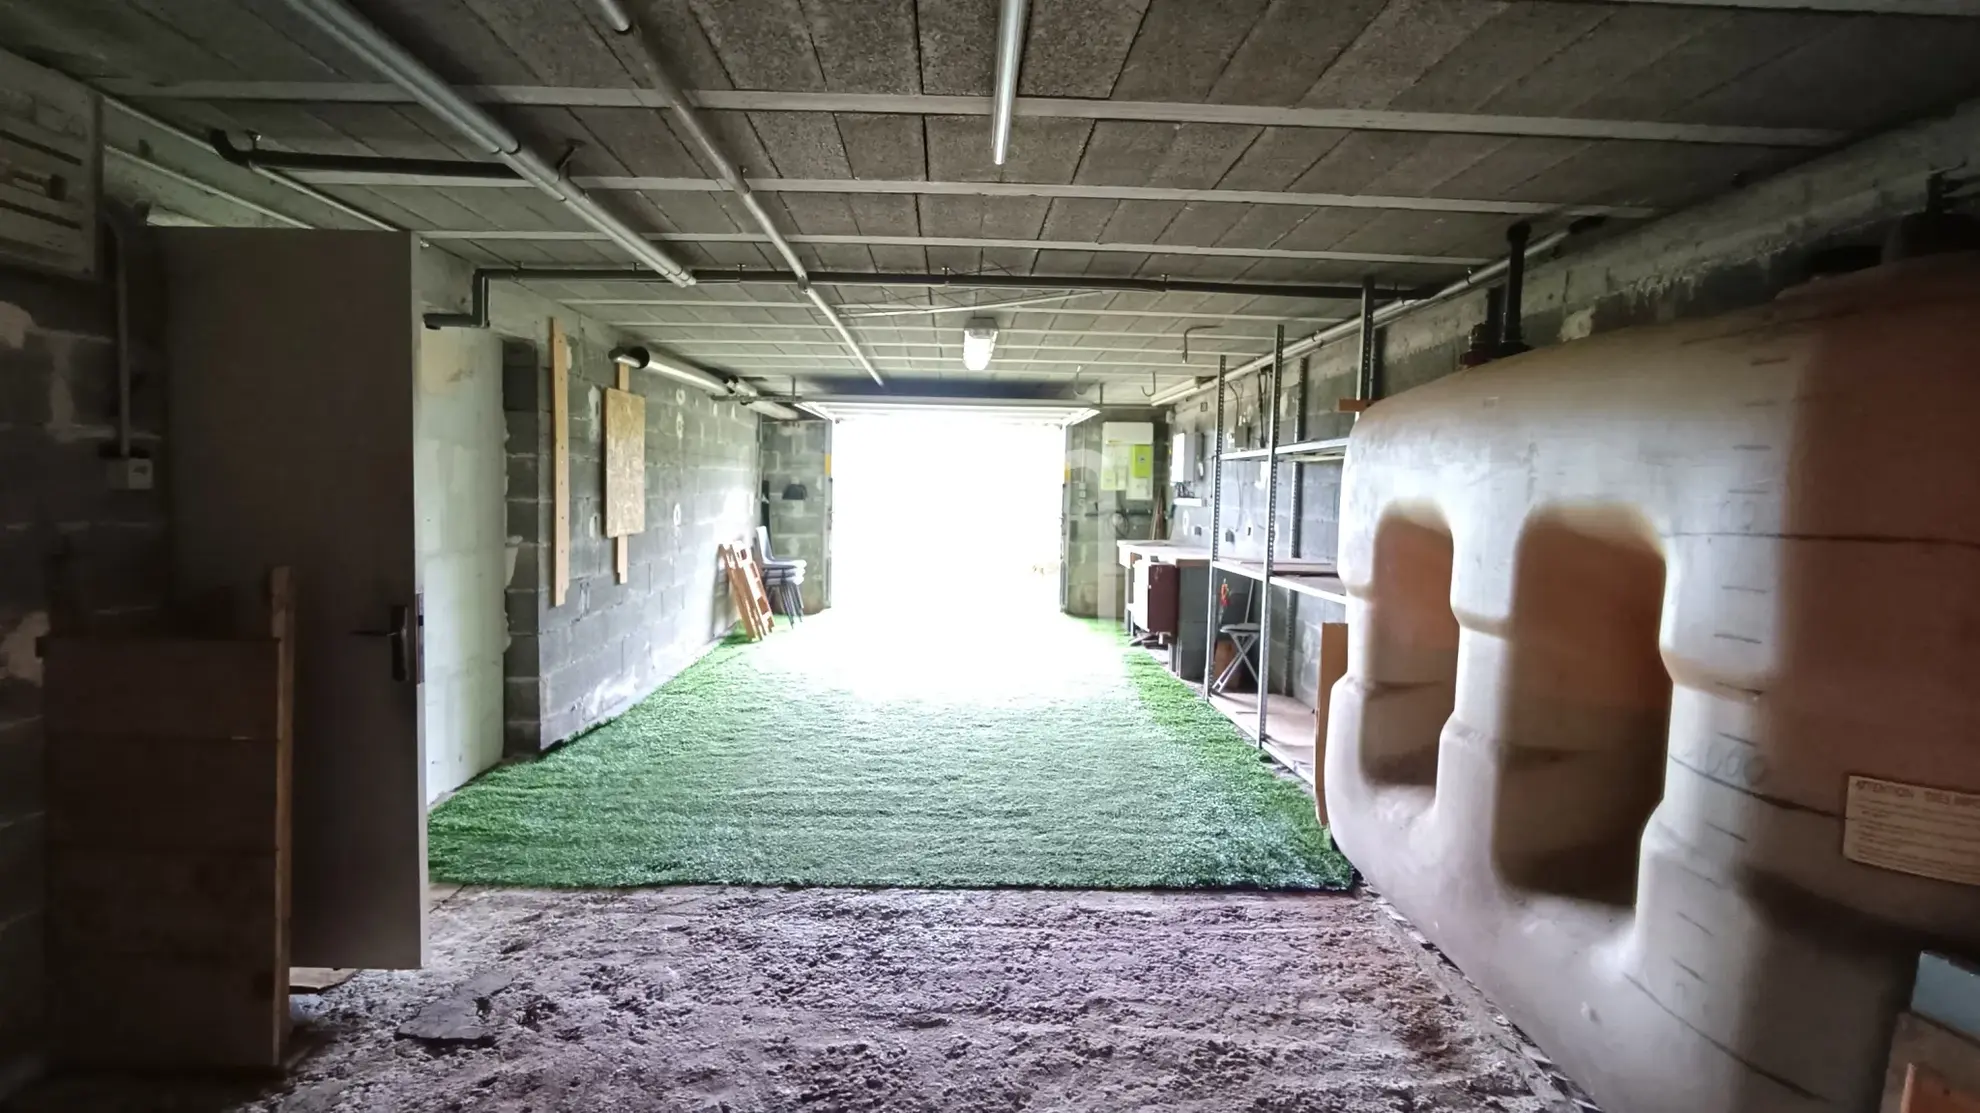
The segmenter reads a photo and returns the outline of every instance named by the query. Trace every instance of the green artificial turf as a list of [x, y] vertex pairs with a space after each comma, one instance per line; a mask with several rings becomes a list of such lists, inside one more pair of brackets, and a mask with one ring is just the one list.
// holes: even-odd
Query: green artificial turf
[[631, 886], [690, 882], [880, 886], [947, 886], [1343, 888], [1352, 878], [1301, 786], [1275, 775], [1229, 721], [1106, 627], [1049, 614], [1012, 620], [997, 632], [931, 631], [833, 613], [778, 632], [764, 643], [724, 643], [616, 721], [534, 760], [492, 769], [434, 811], [429, 830], [432, 876], [441, 881], [536, 886]]

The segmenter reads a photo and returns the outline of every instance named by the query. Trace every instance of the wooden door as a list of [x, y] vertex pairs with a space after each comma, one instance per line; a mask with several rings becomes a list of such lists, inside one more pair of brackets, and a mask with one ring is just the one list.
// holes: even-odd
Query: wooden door
[[419, 609], [414, 507], [415, 297], [412, 238], [399, 233], [170, 228], [160, 237], [167, 268], [171, 430], [168, 460], [181, 588], [190, 591], [248, 580], [269, 566], [291, 566], [296, 584], [293, 963], [306, 966], [393, 968], [418, 967], [424, 958], [426, 874], [424, 764], [419, 711]]

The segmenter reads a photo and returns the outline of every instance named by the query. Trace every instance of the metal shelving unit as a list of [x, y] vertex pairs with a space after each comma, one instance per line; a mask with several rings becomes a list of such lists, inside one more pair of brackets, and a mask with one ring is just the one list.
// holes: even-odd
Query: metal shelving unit
[[1297, 442], [1280, 445], [1275, 449], [1269, 448], [1239, 450], [1221, 453], [1220, 459], [1224, 461], [1239, 461], [1263, 459], [1275, 456], [1281, 460], [1300, 463], [1338, 461], [1345, 460], [1348, 438], [1330, 438]]
[[[1266, 419], [1266, 445], [1259, 448], [1228, 450], [1224, 447], [1227, 364], [1220, 356], [1216, 387], [1216, 418], [1211, 489], [1211, 567], [1206, 598], [1207, 626], [1204, 678], [1206, 696], [1213, 678], [1218, 629], [1217, 589], [1220, 571], [1254, 578], [1266, 593], [1259, 624], [1255, 743], [1262, 752], [1272, 743], [1268, 730], [1271, 672], [1271, 590], [1278, 588], [1334, 599], [1331, 591], [1275, 574], [1280, 463], [1293, 463], [1295, 491], [1302, 476], [1296, 465], [1345, 461], [1348, 448], [1348, 437], [1280, 442], [1280, 418], [1285, 352], [1284, 326], [1277, 327], [1271, 364], [1259, 373], [1268, 375], [1270, 407]], [[1225, 463], [1258, 461], [1268, 469], [1265, 549], [1257, 576], [1222, 559], [1222, 476]], [[1364, 281], [1359, 327], [1360, 339], [1356, 381], [1356, 397], [1366, 400], [1373, 395], [1373, 331], [1377, 324], [1372, 282]]]

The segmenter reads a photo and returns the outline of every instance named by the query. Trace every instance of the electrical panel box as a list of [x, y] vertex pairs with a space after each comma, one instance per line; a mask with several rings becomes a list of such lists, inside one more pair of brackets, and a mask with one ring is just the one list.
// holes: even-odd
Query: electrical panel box
[[94, 277], [97, 257], [97, 220], [101, 184], [100, 99], [94, 91], [64, 76], [0, 50], [0, 261], [75, 277]]
[[1173, 435], [1169, 466], [1170, 482], [1177, 484], [1191, 484], [1199, 479], [1198, 468], [1197, 435], [1189, 432], [1177, 432]]

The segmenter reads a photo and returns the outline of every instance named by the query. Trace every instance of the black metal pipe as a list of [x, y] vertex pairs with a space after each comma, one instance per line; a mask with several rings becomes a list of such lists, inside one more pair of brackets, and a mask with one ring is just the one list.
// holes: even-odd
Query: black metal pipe
[[[1359, 286], [1256, 283], [1185, 279], [1088, 276], [1026, 276], [1022, 275], [831, 272], [813, 272], [812, 281], [819, 284], [885, 286], [953, 286], [962, 287], [1153, 292], [1224, 293], [1254, 296], [1280, 296], [1325, 299], [1350, 299], [1360, 297]], [[738, 281], [778, 281], [775, 272], [743, 272]], [[696, 272], [698, 281], [720, 282], [719, 272]], [[1398, 296], [1408, 291], [1402, 288], [1382, 290], [1383, 296]]]
[[[1075, 276], [963, 275], [940, 273], [811, 272], [810, 281], [816, 285], [925, 286], [1202, 293], [1328, 299], [1360, 298], [1364, 296], [1397, 297], [1407, 291], [1366, 285], [1358, 286], [1283, 284]], [[573, 268], [495, 267], [475, 270], [471, 307], [467, 313], [427, 313], [426, 327], [487, 327], [488, 281], [654, 282], [652, 272], [628, 268]], [[796, 286], [800, 281], [789, 272], [712, 269], [691, 272], [696, 283], [757, 283]]]
[[366, 174], [378, 177], [447, 177], [463, 179], [520, 180], [520, 176], [506, 164], [462, 160], [346, 155], [281, 151], [236, 147], [224, 131], [212, 128], [207, 134], [213, 150], [225, 160], [245, 168], [287, 171], [316, 171]]
[[1364, 279], [1361, 291], [1359, 322], [1359, 348], [1357, 360], [1356, 398], [1364, 402], [1374, 400], [1374, 373], [1375, 355], [1374, 338], [1376, 301], [1372, 279]]
[[1508, 251], [1502, 307], [1500, 338], [1496, 354], [1501, 358], [1530, 350], [1523, 340], [1522, 329], [1522, 302], [1524, 273], [1528, 244], [1531, 234], [1531, 225], [1521, 220], [1510, 226], [1507, 231]]
[[426, 329], [437, 329], [453, 327], [482, 329], [488, 327], [490, 282], [495, 277], [502, 276], [499, 271], [488, 269], [476, 269], [471, 277], [471, 298], [469, 310], [465, 313], [431, 312], [424, 315], [423, 320]]

